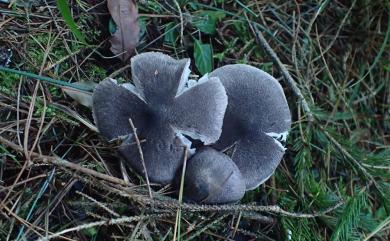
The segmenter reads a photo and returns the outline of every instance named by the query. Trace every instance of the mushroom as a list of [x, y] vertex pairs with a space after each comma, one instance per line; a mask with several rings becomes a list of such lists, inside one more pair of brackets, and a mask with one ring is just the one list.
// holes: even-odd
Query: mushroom
[[199, 203], [212, 204], [232, 203], [241, 199], [245, 193], [245, 182], [236, 164], [232, 161], [230, 157], [210, 147], [205, 147], [201, 149], [188, 161], [184, 181], [184, 193], [186, 198]]
[[223, 150], [234, 146], [233, 150], [232, 159], [236, 164], [241, 172], [245, 180], [247, 190], [251, 190], [257, 187], [268, 179], [272, 174], [280, 162], [285, 150], [280, 141], [285, 141], [291, 125], [291, 116], [287, 102], [282, 88], [278, 81], [270, 75], [252, 66], [240, 64], [222, 66], [209, 74], [209, 77], [218, 77], [225, 87], [228, 97], [229, 103], [225, 114], [222, 133], [220, 138], [214, 147], [219, 150]]
[[[185, 147], [189, 145], [189, 141], [185, 141], [184, 134], [194, 139], [199, 139], [207, 145], [213, 143], [218, 140], [222, 130], [223, 117], [227, 106], [227, 98], [225, 90], [218, 78], [208, 78], [192, 87], [185, 87], [188, 80], [190, 59], [176, 60], [164, 54], [155, 52], [148, 52], [136, 56], [131, 59], [131, 66], [133, 85], [129, 83], [120, 86], [113, 80], [104, 80], [97, 86], [93, 94], [93, 113], [95, 122], [99, 131], [106, 139], [111, 140], [119, 138], [125, 140], [119, 148], [119, 152], [130, 165], [139, 173], [145, 175], [145, 169], [150, 181], [163, 184], [171, 183], [183, 162]], [[143, 155], [143, 160], [139, 152], [139, 147], [134, 144], [135, 140], [129, 119], [134, 123], [137, 135], [141, 141], [141, 147]], [[143, 161], [146, 168], [143, 167]]]

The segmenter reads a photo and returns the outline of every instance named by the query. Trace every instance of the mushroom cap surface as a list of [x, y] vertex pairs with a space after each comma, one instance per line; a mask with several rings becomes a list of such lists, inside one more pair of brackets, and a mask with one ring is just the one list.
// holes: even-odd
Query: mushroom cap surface
[[185, 197], [195, 202], [207, 204], [218, 204], [235, 202], [241, 199], [245, 193], [245, 182], [238, 168], [230, 157], [210, 147], [204, 147], [195, 154], [187, 163], [184, 184], [185, 187], [184, 192]]
[[218, 77], [225, 87], [228, 97], [228, 106], [225, 114], [222, 133], [220, 138], [214, 146], [217, 150], [222, 150], [235, 145], [233, 151], [232, 158], [240, 170], [245, 180], [247, 191], [255, 188], [267, 180], [272, 174], [280, 162], [284, 153], [284, 148], [279, 139], [285, 140], [291, 125], [291, 115], [282, 87], [275, 78], [263, 71], [251, 66], [242, 64], [235, 64], [221, 67], [209, 74], [209, 77]]
[[128, 83], [120, 86], [111, 80], [105, 80], [99, 83], [93, 94], [93, 113], [95, 122], [99, 131], [106, 139], [110, 140], [120, 137], [126, 140], [118, 150], [124, 158], [138, 173], [145, 174], [142, 162], [132, 129], [129, 123], [129, 118], [133, 121], [137, 135], [141, 141], [141, 147], [148, 176], [150, 181], [163, 184], [172, 182], [184, 159], [184, 152], [186, 145], [179, 136], [184, 133], [195, 139], [200, 139], [206, 144], [214, 143], [221, 135], [223, 119], [227, 104], [227, 97], [224, 87], [218, 78], [208, 78], [204, 81], [190, 88], [185, 88], [189, 73], [189, 59], [176, 60], [164, 54], [152, 52], [136, 55], [131, 60], [131, 66], [133, 79], [135, 86]]

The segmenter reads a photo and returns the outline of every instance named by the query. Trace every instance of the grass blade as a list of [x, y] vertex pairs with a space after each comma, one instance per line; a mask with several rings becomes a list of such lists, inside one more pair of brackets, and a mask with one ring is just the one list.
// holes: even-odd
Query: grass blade
[[57, 6], [65, 22], [68, 26], [77, 39], [81, 42], [85, 44], [87, 44], [85, 39], [86, 39], [83, 33], [78, 29], [77, 25], [73, 19], [72, 15], [71, 14], [70, 8], [67, 0], [57, 0]]

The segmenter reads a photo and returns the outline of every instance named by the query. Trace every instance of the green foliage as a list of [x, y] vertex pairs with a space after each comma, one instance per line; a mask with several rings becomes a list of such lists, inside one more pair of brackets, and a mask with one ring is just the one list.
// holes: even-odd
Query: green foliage
[[308, 173], [310, 173], [310, 170], [312, 166], [312, 162], [311, 147], [309, 144], [311, 142], [312, 132], [311, 128], [307, 128], [307, 132], [305, 134], [305, 139], [301, 138], [300, 138], [296, 140], [292, 149], [297, 152], [295, 158], [295, 177], [298, 183], [298, 189], [301, 196], [305, 192], [306, 186], [306, 181], [308, 177]]
[[40, 118], [44, 111], [46, 117], [52, 118], [52, 117], [56, 116], [56, 113], [55, 108], [48, 106], [43, 106], [42, 101], [38, 101], [37, 103], [38, 103], [35, 110], [34, 115], [34, 117]]
[[94, 240], [96, 237], [99, 231], [97, 228], [93, 227], [85, 229], [82, 230], [84, 234], [91, 238], [91, 240]]
[[212, 71], [213, 67], [213, 52], [212, 48], [210, 44], [204, 44], [200, 41], [195, 39], [194, 46], [194, 54], [195, 64], [201, 74], [203, 75]]
[[21, 77], [15, 74], [3, 72], [0, 71], [0, 86], [6, 89], [11, 90], [16, 86], [20, 78]]
[[344, 240], [348, 240], [353, 236], [353, 232], [357, 226], [360, 220], [362, 211], [367, 205], [366, 195], [365, 191], [360, 191], [353, 196], [349, 198], [349, 199], [343, 212], [339, 218], [335, 229], [332, 235], [330, 240], [333, 241]]
[[87, 75], [89, 81], [98, 82], [106, 78], [107, 76], [107, 71], [103, 68], [95, 64], [89, 63], [91, 64], [87, 64], [86, 67], [88, 75], [88, 77]]
[[219, 11], [210, 11], [205, 10], [197, 12], [194, 16], [194, 20], [192, 22], [193, 25], [202, 32], [208, 34], [215, 34], [216, 32], [216, 24], [220, 21], [226, 16], [223, 12]]
[[[68, 54], [66, 49], [62, 43], [58, 41], [53, 42], [53, 38], [50, 34], [45, 32], [46, 33], [39, 33], [31, 36], [27, 39], [26, 44], [30, 50], [26, 54], [27, 59], [29, 64], [30, 62], [32, 66], [27, 66], [35, 69], [39, 69], [41, 64], [46, 57], [52, 63], [54, 63], [67, 56]], [[80, 46], [76, 44], [69, 44], [70, 50], [75, 51], [79, 50]], [[45, 50], [46, 50], [44, 46], [51, 46], [51, 51], [46, 55]], [[69, 67], [66, 62], [60, 66], [65, 69]]]
[[77, 25], [73, 19], [70, 9], [70, 7], [67, 0], [56, 0], [57, 4], [57, 6], [64, 20], [72, 32], [80, 42], [86, 44], [86, 39], [83, 33], [79, 30]]
[[165, 31], [164, 38], [164, 42], [169, 44], [173, 46], [175, 45], [176, 40], [178, 36], [177, 26], [178, 26], [177, 24], [173, 22], [169, 22], [169, 23], [165, 25]]
[[304, 241], [320, 241], [321, 239], [317, 234], [316, 236], [316, 231], [318, 227], [315, 226], [315, 222], [312, 222], [308, 219], [296, 219], [282, 218], [281, 221], [282, 224], [284, 229], [284, 235], [285, 239], [283, 240]]
[[390, 217], [390, 183], [388, 182], [379, 182], [377, 186], [380, 196], [379, 194], [379, 199], [383, 205], [383, 206], [386, 211], [387, 215], [389, 215]]

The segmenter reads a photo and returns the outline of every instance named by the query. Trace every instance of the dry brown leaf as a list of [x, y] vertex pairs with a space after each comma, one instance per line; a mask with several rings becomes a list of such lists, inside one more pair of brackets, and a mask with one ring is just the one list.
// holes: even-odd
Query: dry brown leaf
[[110, 13], [113, 19], [117, 26], [117, 30], [111, 38], [110, 40], [111, 46], [110, 50], [111, 50], [113, 54], [118, 55], [120, 54], [119, 58], [123, 61], [125, 61], [130, 57], [138, 43], [139, 40], [140, 28], [137, 20], [138, 16], [138, 12], [135, 0], [108, 0], [107, 5]]
[[[93, 104], [92, 97], [92, 92], [87, 92], [75, 89], [68, 88], [66, 87], [62, 87], [63, 91], [73, 99], [80, 104], [85, 106], [89, 108], [92, 108], [92, 102]], [[94, 89], [95, 88], [97, 84], [93, 82], [76, 82], [72, 84], [83, 87], [89, 87], [92, 89]]]

